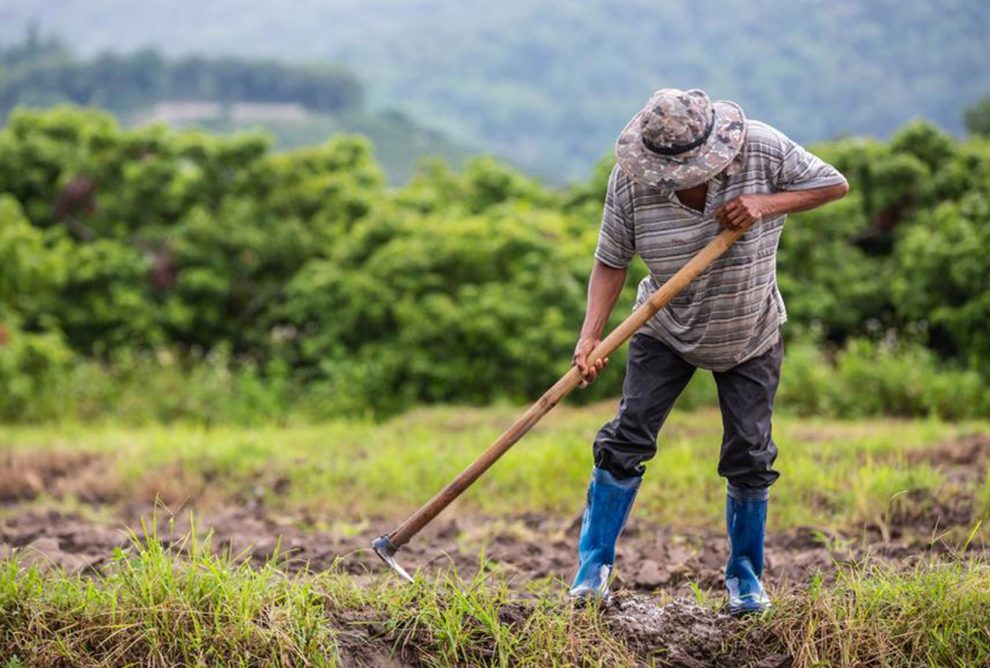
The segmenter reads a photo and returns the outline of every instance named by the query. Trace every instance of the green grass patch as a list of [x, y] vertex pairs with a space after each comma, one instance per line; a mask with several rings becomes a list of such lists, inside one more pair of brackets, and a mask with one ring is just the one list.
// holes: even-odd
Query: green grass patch
[[[477, 577], [465, 581], [452, 571], [405, 586], [388, 577], [360, 580], [335, 570], [317, 574], [284, 575], [275, 560], [255, 570], [188, 538], [170, 539], [166, 548], [154, 534], [135, 539], [129, 548], [118, 551], [99, 577], [74, 576], [8, 561], [0, 563], [0, 667], [66, 665], [93, 667], [137, 665], [335, 666], [374, 661], [429, 666], [619, 666], [646, 665], [677, 648], [632, 643], [595, 608], [574, 608], [560, 583], [533, 583], [523, 589], [483, 564]], [[854, 665], [897, 666], [985, 666], [990, 656], [990, 568], [981, 561], [924, 562], [908, 570], [870, 564], [840, 569], [834, 587], [815, 580], [809, 590], [784, 593], [770, 614], [730, 626], [712, 610], [702, 612], [701, 622], [709, 628], [688, 630], [677, 637], [715, 634], [727, 655], [789, 654], [797, 666]]]
[[117, 552], [102, 577], [91, 579], [21, 565], [15, 560], [0, 563], [0, 665], [145, 666], [198, 665], [264, 666], [338, 666], [344, 656], [368, 660], [394, 655], [419, 665], [551, 666], [556, 665], [632, 665], [631, 652], [618, 640], [609, 636], [594, 610], [573, 610], [559, 589], [548, 585], [520, 593], [510, 589], [508, 580], [483, 572], [472, 581], [462, 581], [454, 572], [399, 588], [389, 576], [365, 585], [338, 571], [286, 577], [273, 560], [258, 570], [209, 550], [208, 542], [197, 544], [185, 537], [166, 547], [152, 534]]
[[805, 594], [790, 597], [768, 622], [777, 638], [788, 648], [798, 666], [850, 666], [855, 665], [893, 667], [914, 666], [981, 666], [990, 664], [990, 568], [982, 561], [941, 563], [925, 561], [907, 573], [873, 565], [841, 570], [834, 586], [815, 585]]
[[0, 566], [0, 660], [22, 659], [29, 665], [113, 666], [220, 665], [335, 665], [333, 631], [327, 623], [321, 595], [310, 582], [285, 578], [273, 562], [258, 570], [207, 553], [201, 546], [187, 540], [188, 557], [179, 562], [153, 535], [151, 540], [135, 542], [131, 548], [117, 552], [102, 578], [70, 577], [8, 562]]
[[[339, 420], [316, 425], [247, 427], [180, 425], [128, 428], [112, 426], [9, 427], [0, 438], [0, 448], [24, 453], [51, 450], [104, 453], [110, 461], [107, 474], [119, 480], [120, 498], [153, 500], [156, 493], [177, 501], [205, 494], [208, 498], [261, 499], [272, 508], [292, 510], [306, 509], [333, 521], [406, 514], [420, 505], [478, 455], [515, 418], [518, 408], [505, 406], [482, 409], [451, 407], [417, 410], [383, 424], [357, 420]], [[931, 463], [916, 455], [909, 464], [907, 457], [967, 433], [990, 433], [988, 422], [951, 424], [935, 420], [872, 420], [840, 421], [779, 416], [774, 423], [782, 477], [775, 487], [771, 523], [776, 529], [809, 524], [832, 526], [884, 521], [900, 502], [937, 495], [945, 482], [934, 451]], [[540, 512], [578, 514], [591, 468], [591, 443], [598, 428], [614, 413], [613, 402], [579, 408], [563, 407], [551, 414], [471, 488], [457, 504], [461, 510], [497, 514]], [[676, 411], [660, 435], [660, 454], [650, 463], [635, 513], [672, 526], [721, 526], [724, 483], [716, 474], [722, 424], [715, 408], [690, 411]], [[988, 498], [981, 473], [967, 492], [978, 498]]]

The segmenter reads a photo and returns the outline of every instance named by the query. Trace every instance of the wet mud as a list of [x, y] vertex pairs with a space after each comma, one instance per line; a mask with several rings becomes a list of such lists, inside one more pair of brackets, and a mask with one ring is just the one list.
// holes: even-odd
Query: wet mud
[[[579, 524], [575, 519], [524, 515], [508, 517], [476, 516], [438, 519], [399, 552], [398, 561], [409, 570], [429, 574], [453, 568], [463, 578], [472, 578], [481, 566], [480, 553], [484, 553], [486, 570], [497, 570], [517, 584], [547, 578], [561, 581], [561, 587], [574, 573]], [[369, 547], [381, 528], [393, 525], [394, 519], [370, 523], [358, 532], [315, 529], [300, 519], [267, 516], [260, 510], [229, 507], [193, 515], [196, 534], [210, 535], [213, 549], [259, 566], [276, 556], [282, 568], [291, 573], [334, 569], [362, 577], [388, 571]], [[126, 547], [135, 536], [142, 537], [142, 519], [150, 531], [151, 517], [157, 515], [157, 540], [165, 544], [177, 543], [191, 530], [189, 514], [170, 518], [152, 508], [118, 520], [91, 520], [74, 513], [30, 508], [19, 510], [8, 506], [0, 517], [0, 555], [17, 554], [31, 563], [59, 567], [71, 573], [97, 572], [116, 548]], [[674, 595], [692, 595], [695, 587], [719, 591], [722, 585], [722, 571], [728, 555], [728, 541], [723, 533], [705, 530], [677, 531], [632, 519], [620, 539], [616, 570], [616, 588], [642, 592], [663, 592]], [[766, 562], [767, 580], [771, 587], [800, 587], [816, 575], [829, 576], [840, 565], [864, 559], [897, 561], [909, 565], [915, 559], [948, 548], [929, 541], [925, 533], [897, 532], [900, 538], [884, 541], [868, 531], [856, 540], [810, 527], [768, 533]]]
[[[192, 527], [188, 510], [173, 516], [147, 499], [121, 494], [102, 474], [106, 463], [91, 455], [15, 457], [8, 453], [0, 463], [0, 560], [13, 556], [27, 564], [98, 577], [117, 548], [124, 548], [147, 527], [154, 525], [154, 540], [177, 547], [191, 530], [201, 536], [210, 534], [212, 548], [259, 566], [276, 556], [282, 568], [291, 573], [337, 570], [360, 578], [393, 577], [369, 548], [371, 541], [401, 518], [381, 517], [356, 525], [274, 513], [257, 504], [232, 505], [230, 500], [201, 504]], [[784, 654], [764, 651], [757, 631], [696, 600], [698, 589], [720, 596], [728, 545], [724, 532], [711, 530], [676, 530], [633, 517], [619, 542], [613, 602], [601, 613], [610, 631], [633, 650], [643, 665], [702, 666], [787, 666], [791, 659]], [[398, 560], [409, 570], [431, 575], [451, 568], [468, 580], [482, 567], [502, 573], [519, 592], [532, 580], [548, 580], [564, 590], [574, 571], [580, 518], [529, 514], [495, 517], [447, 512], [399, 551]], [[771, 525], [767, 540], [766, 583], [775, 594], [805, 587], [816, 577], [828, 582], [842, 565], [868, 558], [910, 568], [917, 560], [937, 556], [953, 549], [933, 539], [933, 528], [971, 525], [976, 511], [974, 499], [961, 495], [903, 505], [923, 510], [892, 513], [884, 527], [861, 526], [855, 535], [845, 535], [810, 526], [776, 532]], [[385, 630], [376, 634], [374, 620], [358, 611], [334, 611], [331, 622], [338, 631], [342, 665], [400, 666], [417, 664], [415, 653], [397, 649]], [[927, 462], [938, 468], [950, 485], [973, 488], [990, 464], [990, 437], [971, 435], [907, 456], [908, 463]], [[84, 502], [86, 514], [41, 506], [38, 499], [70, 497]], [[505, 611], [505, 624], [523, 623], [528, 612], [525, 603]], [[968, 550], [987, 553], [986, 545], [970, 545]]]

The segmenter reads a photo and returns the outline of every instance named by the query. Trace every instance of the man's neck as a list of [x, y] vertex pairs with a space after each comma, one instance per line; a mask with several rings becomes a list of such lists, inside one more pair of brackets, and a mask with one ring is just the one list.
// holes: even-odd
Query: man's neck
[[691, 188], [675, 191], [679, 201], [686, 206], [700, 212], [704, 211], [706, 200], [708, 187], [707, 182]]

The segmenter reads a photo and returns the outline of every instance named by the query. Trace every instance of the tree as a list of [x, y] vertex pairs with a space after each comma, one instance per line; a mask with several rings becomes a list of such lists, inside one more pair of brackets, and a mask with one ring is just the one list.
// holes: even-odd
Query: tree
[[990, 95], [983, 98], [973, 105], [967, 108], [964, 113], [964, 120], [967, 131], [971, 134], [986, 137], [990, 137]]

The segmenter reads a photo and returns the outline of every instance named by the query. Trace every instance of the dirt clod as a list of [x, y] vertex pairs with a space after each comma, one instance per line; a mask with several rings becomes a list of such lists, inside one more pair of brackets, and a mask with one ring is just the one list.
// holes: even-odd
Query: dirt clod
[[110, 459], [90, 453], [78, 453], [50, 450], [29, 450], [19, 451], [10, 450], [0, 453], [0, 504], [32, 500], [43, 494], [49, 494], [58, 500], [72, 496], [89, 503], [107, 503], [116, 499], [119, 492], [111, 476], [106, 475]]
[[770, 653], [758, 646], [759, 637], [754, 637], [754, 644], [729, 642], [747, 631], [744, 624], [723, 613], [685, 599], [677, 599], [661, 605], [655, 599], [625, 592], [616, 595], [605, 612], [604, 618], [611, 632], [626, 642], [640, 658], [648, 661], [655, 659], [663, 665], [678, 668], [708, 668], [714, 666], [759, 666], [764, 668], [789, 665], [789, 657]]
[[909, 453], [907, 457], [908, 463], [926, 463], [941, 471], [949, 482], [960, 484], [971, 483], [985, 476], [990, 465], [990, 434], [969, 434], [942, 442], [930, 448]]
[[656, 561], [647, 559], [640, 564], [636, 575], [635, 580], [639, 586], [647, 588], [657, 587], [670, 581], [671, 575], [670, 571], [663, 569]]

